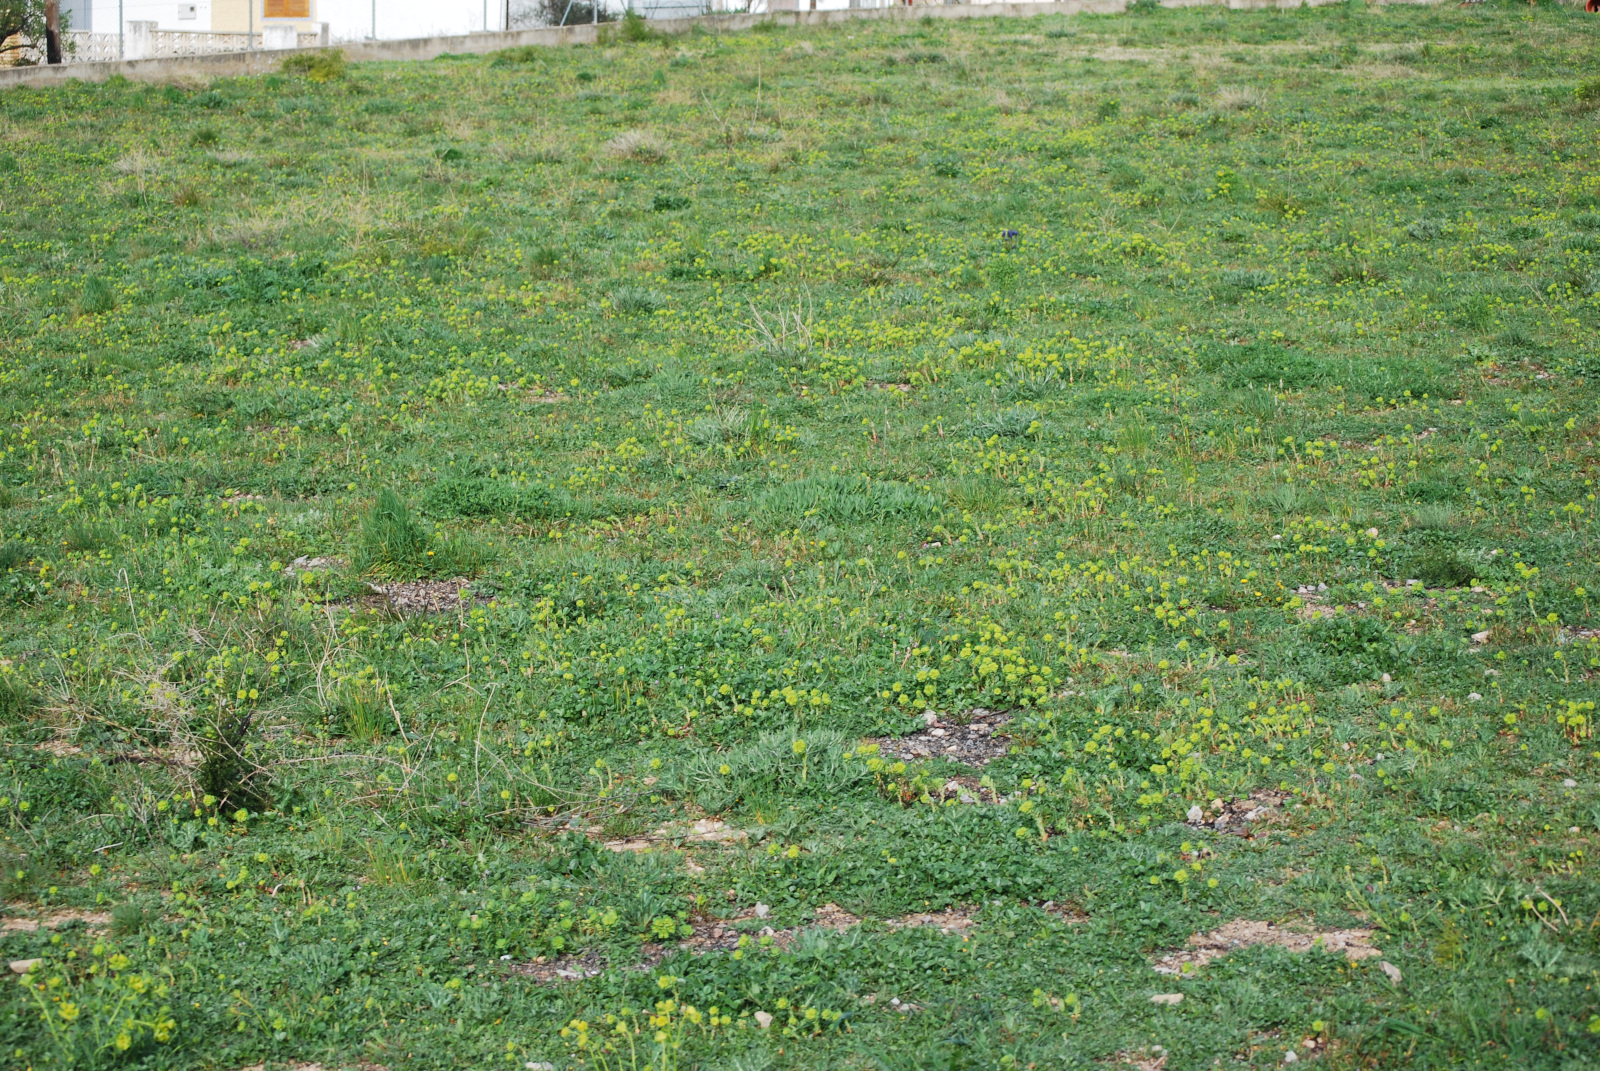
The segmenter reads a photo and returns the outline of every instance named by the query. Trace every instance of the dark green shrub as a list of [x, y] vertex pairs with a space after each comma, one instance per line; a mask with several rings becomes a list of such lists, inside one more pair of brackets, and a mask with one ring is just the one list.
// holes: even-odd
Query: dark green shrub
[[286, 73], [302, 75], [315, 82], [324, 83], [344, 78], [348, 72], [348, 64], [342, 50], [335, 49], [301, 53], [287, 58], [281, 65], [281, 70]]
[[662, 40], [664, 35], [650, 27], [647, 21], [634, 10], [630, 9], [624, 13], [618, 33], [623, 42], [640, 43]]
[[255, 713], [249, 708], [232, 708], [224, 710], [201, 729], [197, 741], [202, 758], [196, 774], [196, 785], [206, 794], [215, 798], [220, 808], [229, 809], [259, 805], [266, 771], [257, 767], [247, 755]]
[[1421, 580], [1428, 588], [1453, 588], [1467, 586], [1474, 577], [1473, 567], [1462, 560], [1455, 552], [1443, 547], [1433, 547], [1424, 552], [1417, 561], [1415, 578]]
[[503, 67], [528, 65], [538, 62], [548, 53], [545, 47], [528, 45], [502, 50], [491, 53], [491, 67]]

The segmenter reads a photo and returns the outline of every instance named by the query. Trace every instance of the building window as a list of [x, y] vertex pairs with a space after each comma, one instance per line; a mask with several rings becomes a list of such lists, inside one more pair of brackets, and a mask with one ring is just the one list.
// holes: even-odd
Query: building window
[[311, 18], [311, 0], [264, 0], [264, 18]]

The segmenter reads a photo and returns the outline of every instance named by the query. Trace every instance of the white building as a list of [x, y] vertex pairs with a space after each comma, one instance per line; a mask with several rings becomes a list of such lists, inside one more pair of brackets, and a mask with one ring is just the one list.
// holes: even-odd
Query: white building
[[62, 0], [61, 9], [71, 30], [114, 35], [122, 22], [155, 22], [160, 30], [205, 33], [260, 33], [269, 26], [294, 26], [303, 33], [315, 32], [321, 23], [327, 23], [332, 42], [450, 35], [504, 29], [507, 10], [505, 0], [249, 0]]

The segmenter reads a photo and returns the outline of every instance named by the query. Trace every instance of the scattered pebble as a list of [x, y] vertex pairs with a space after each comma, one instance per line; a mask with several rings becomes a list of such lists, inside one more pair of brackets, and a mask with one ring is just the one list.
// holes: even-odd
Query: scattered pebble
[[1182, 1002], [1184, 995], [1180, 993], [1171, 993], [1167, 994], [1155, 994], [1150, 997], [1150, 1002], [1156, 1004], [1161, 1005], [1174, 1006]]
[[1211, 802], [1210, 814], [1200, 809], [1198, 805], [1191, 807], [1186, 816], [1188, 823], [1198, 826], [1209, 826], [1219, 832], [1226, 832], [1240, 836], [1250, 836], [1251, 824], [1267, 817], [1287, 801], [1289, 793], [1273, 790], [1259, 790], [1245, 799], [1226, 801], [1215, 799]]
[[411, 614], [456, 612], [464, 606], [487, 600], [472, 593], [470, 581], [463, 577], [450, 580], [419, 580], [410, 582], [368, 585], [371, 594], [359, 600], [370, 609], [386, 609], [402, 615]]
[[963, 723], [939, 718], [935, 711], [924, 712], [923, 719], [925, 727], [922, 731], [903, 737], [885, 737], [874, 740], [884, 757], [910, 762], [941, 758], [975, 768], [981, 768], [990, 762], [1009, 753], [1012, 738], [999, 732], [1009, 719], [993, 711], [982, 708], [975, 708], [967, 713], [968, 720]]

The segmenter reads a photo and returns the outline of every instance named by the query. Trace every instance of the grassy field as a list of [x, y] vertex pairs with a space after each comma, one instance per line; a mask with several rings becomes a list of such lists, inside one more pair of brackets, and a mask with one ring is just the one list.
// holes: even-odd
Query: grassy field
[[0, 92], [0, 898], [0, 1064], [13, 1068], [194, 1067], [866, 1069], [1589, 1066], [1600, 1057], [1600, 769], [1595, 486], [1600, 364], [1600, 19], [1572, 8], [1484, 5], [873, 22], [656, 39], [636, 26], [597, 46], [291, 71], [206, 85], [113, 84]]

